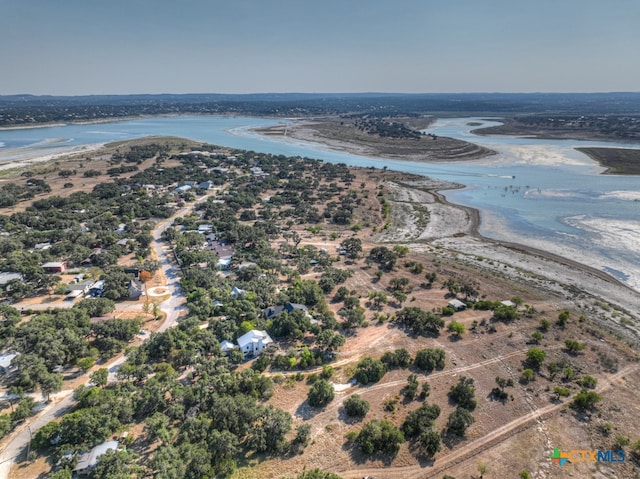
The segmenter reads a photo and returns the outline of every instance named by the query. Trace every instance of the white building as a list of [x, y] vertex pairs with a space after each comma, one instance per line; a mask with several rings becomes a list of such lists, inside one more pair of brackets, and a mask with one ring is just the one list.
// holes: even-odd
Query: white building
[[265, 349], [268, 345], [273, 343], [273, 341], [266, 331], [251, 330], [237, 339], [238, 346], [245, 356], [246, 357], [259, 355], [261, 351]]
[[108, 441], [96, 446], [88, 452], [85, 453], [79, 456], [77, 464], [73, 471], [79, 475], [88, 475], [97, 464], [98, 458], [109, 450], [117, 451], [119, 445], [118, 441]]

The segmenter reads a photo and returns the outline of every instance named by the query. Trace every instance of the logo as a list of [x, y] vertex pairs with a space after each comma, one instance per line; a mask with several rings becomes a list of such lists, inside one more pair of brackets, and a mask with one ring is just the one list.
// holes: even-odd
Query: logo
[[565, 462], [569, 461], [567, 453], [561, 452], [558, 448], [554, 448], [554, 450], [553, 455], [548, 457], [552, 460], [552, 461], [557, 463], [561, 466], [563, 466]]
[[599, 450], [572, 450], [568, 452], [561, 451], [557, 448], [554, 448], [553, 453], [549, 458], [553, 462], [562, 466], [566, 463], [595, 462], [624, 462], [625, 458], [625, 454], [623, 450], [619, 450], [615, 452], [610, 450], [605, 451]]

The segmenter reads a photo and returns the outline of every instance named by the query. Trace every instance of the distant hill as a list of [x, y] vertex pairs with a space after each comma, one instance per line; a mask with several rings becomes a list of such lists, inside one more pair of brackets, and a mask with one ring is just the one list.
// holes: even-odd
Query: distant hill
[[0, 97], [0, 125], [24, 125], [51, 122], [65, 122], [95, 120], [161, 114], [240, 114], [279, 116], [299, 116], [356, 113], [368, 113], [378, 115], [466, 114], [477, 115], [568, 114], [601, 115], [640, 115], [640, 93], [497, 93], [419, 94], [373, 93], [266, 93], [244, 94], [147, 94], [125, 95], [56, 96], [13, 95]]

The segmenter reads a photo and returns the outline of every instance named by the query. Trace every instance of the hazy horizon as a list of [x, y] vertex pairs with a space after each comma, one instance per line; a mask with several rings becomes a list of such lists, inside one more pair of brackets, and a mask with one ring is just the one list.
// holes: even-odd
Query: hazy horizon
[[140, 94], [181, 94], [215, 92], [230, 94], [301, 92], [334, 93], [548, 93], [637, 92], [640, 64], [634, 60], [640, 41], [636, 20], [640, 17], [640, 1], [621, 0], [612, 5], [598, 0], [541, 1], [524, 3], [500, 0], [450, 2], [445, 0], [345, 1], [306, 2], [298, 0], [256, 1], [187, 0], [179, 3], [166, 0], [119, 0], [89, 4], [80, 0], [46, 1], [1, 0], [0, 40], [6, 47], [0, 51], [3, 79], [0, 85], [0, 95], [27, 94], [61, 96]]

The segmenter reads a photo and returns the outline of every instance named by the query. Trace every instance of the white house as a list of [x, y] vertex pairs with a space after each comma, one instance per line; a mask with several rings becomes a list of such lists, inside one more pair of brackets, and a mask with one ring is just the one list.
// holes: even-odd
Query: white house
[[118, 441], [108, 441], [94, 447], [93, 449], [79, 456], [77, 464], [73, 471], [79, 475], [88, 475], [97, 464], [98, 458], [109, 450], [117, 450], [119, 445]]
[[273, 341], [266, 331], [251, 330], [237, 339], [238, 346], [245, 356], [245, 357], [252, 356], [256, 356], [269, 345], [273, 343]]
[[231, 342], [226, 340], [223, 340], [220, 344], [222, 352], [224, 353], [228, 353], [232, 350], [236, 348], [237, 346]]

